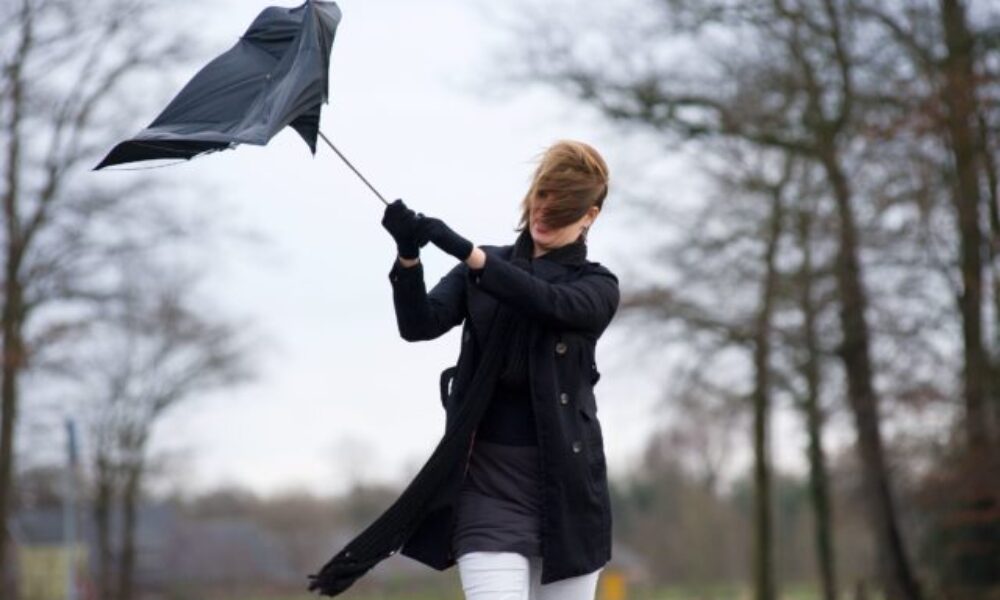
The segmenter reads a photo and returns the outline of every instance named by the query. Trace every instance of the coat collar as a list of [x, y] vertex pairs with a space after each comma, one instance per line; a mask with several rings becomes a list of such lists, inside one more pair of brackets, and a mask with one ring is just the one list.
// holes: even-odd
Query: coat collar
[[[533, 251], [533, 242], [529, 230], [526, 228], [521, 231], [513, 244], [508, 246], [507, 250], [509, 259], [523, 267], [530, 265], [534, 267], [542, 266], [546, 271], [548, 266], [561, 265], [565, 267], [582, 265], [586, 263], [587, 253], [587, 246], [583, 237], [578, 237], [575, 241], [553, 249], [537, 257], [532, 257]], [[555, 268], [556, 272], [563, 270]]]
[[[536, 258], [532, 258], [533, 242], [529, 231], [526, 229], [521, 231], [513, 244], [489, 246], [490, 252], [495, 252], [499, 257], [545, 281], [552, 283], [559, 281], [573, 271], [586, 264], [587, 245], [582, 239], [551, 250]], [[470, 295], [468, 299], [468, 308], [473, 329], [480, 344], [486, 344], [486, 332], [498, 306], [498, 301], [487, 293], [479, 291], [477, 287], [470, 284]]]

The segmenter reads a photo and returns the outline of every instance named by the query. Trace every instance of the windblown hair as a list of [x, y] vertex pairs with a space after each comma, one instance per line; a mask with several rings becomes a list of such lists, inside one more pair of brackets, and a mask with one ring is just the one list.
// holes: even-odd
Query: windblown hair
[[559, 140], [542, 153], [530, 187], [521, 203], [521, 215], [516, 231], [521, 231], [528, 227], [533, 201], [544, 208], [544, 214], [541, 220], [547, 227], [556, 228], [564, 227], [582, 218], [590, 207], [596, 205], [600, 210], [608, 193], [609, 177], [608, 168], [603, 158], [593, 147], [583, 142], [572, 140]]

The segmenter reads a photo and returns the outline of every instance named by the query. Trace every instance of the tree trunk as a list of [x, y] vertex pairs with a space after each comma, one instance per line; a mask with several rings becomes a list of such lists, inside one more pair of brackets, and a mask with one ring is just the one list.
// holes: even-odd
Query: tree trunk
[[[996, 515], [1000, 500], [995, 483], [995, 434], [988, 386], [994, 367], [984, 344], [984, 267], [983, 256], [992, 256], [992, 249], [986, 246], [981, 213], [984, 198], [980, 186], [983, 174], [992, 183], [985, 134], [978, 131], [979, 117], [974, 38], [967, 21], [967, 12], [962, 0], [940, 0], [940, 17], [946, 54], [943, 62], [940, 95], [945, 111], [946, 141], [954, 161], [955, 179], [953, 201], [957, 215], [960, 244], [960, 267], [963, 287], [958, 301], [962, 320], [964, 359], [963, 379], [965, 412], [966, 477], [959, 481], [964, 492], [954, 495], [949, 531], [957, 540], [952, 543], [954, 562], [950, 569], [957, 579], [972, 590], [986, 590], [1000, 582], [1000, 574], [996, 570], [995, 549], [991, 544], [976, 543], [980, 540], [996, 540], [1000, 527], [1000, 519]], [[995, 212], [986, 212], [995, 219]]]
[[114, 480], [113, 469], [107, 456], [102, 453], [97, 456], [96, 483], [96, 490], [93, 509], [95, 522], [96, 534], [98, 570], [97, 583], [97, 597], [110, 600], [116, 598], [117, 594], [114, 588], [113, 573], [113, 565], [114, 557], [111, 540], [111, 519], [114, 503]]
[[888, 476], [881, 435], [877, 396], [874, 392], [868, 323], [866, 317], [867, 303], [858, 256], [859, 246], [850, 188], [830, 141], [824, 147], [820, 157], [831, 184], [840, 224], [836, 276], [841, 305], [840, 316], [842, 335], [840, 354], [846, 373], [848, 388], [848, 398], [854, 418], [869, 520], [876, 540], [879, 574], [887, 600], [920, 600], [921, 592], [906, 555], [897, 521], [897, 516]]
[[799, 279], [800, 305], [803, 317], [803, 343], [805, 354], [802, 370], [807, 388], [802, 408], [805, 414], [807, 426], [810, 497], [813, 504], [817, 565], [824, 600], [836, 600], [837, 596], [835, 561], [833, 547], [832, 513], [825, 456], [822, 443], [823, 418], [820, 407], [821, 374], [820, 369], [820, 350], [816, 330], [816, 308], [813, 302], [813, 269], [811, 249], [812, 229], [811, 211], [814, 207], [808, 206], [798, 211], [799, 238], [803, 256]]
[[988, 253], [993, 290], [992, 320], [994, 335], [992, 350], [993, 361], [990, 367], [991, 375], [986, 381], [986, 393], [989, 400], [990, 424], [994, 460], [1000, 460], [1000, 433], [1000, 193], [996, 160], [992, 147], [985, 116], [981, 110], [978, 116], [978, 128], [983, 161], [983, 169], [986, 177], [988, 192], [989, 238]]
[[776, 600], [776, 587], [774, 571], [774, 557], [769, 440], [770, 396], [770, 336], [777, 276], [775, 256], [782, 229], [782, 190], [779, 186], [774, 192], [765, 257], [765, 277], [762, 283], [760, 303], [754, 331], [754, 357], [755, 383], [753, 395], [754, 425], [755, 544], [754, 565], [755, 599], [760, 600]]
[[140, 457], [135, 463], [128, 466], [125, 471], [125, 479], [122, 496], [122, 514], [121, 551], [119, 569], [119, 589], [118, 600], [133, 600], [136, 562], [136, 542], [135, 538], [138, 504], [140, 500], [140, 490], [143, 465]]
[[[13, 483], [14, 455], [14, 440], [18, 399], [18, 378], [23, 357], [23, 347], [18, 314], [20, 310], [21, 290], [17, 278], [16, 267], [12, 263], [8, 254], [6, 273], [8, 277], [5, 289], [5, 302], [2, 316], [3, 346], [2, 384], [0, 390], [2, 397], [2, 419], [0, 419], [0, 525], [9, 522], [9, 514]], [[7, 551], [9, 540], [8, 529], [4, 525], [0, 530], [0, 588], [9, 581], [9, 572]]]
[[973, 57], [973, 41], [967, 26], [965, 9], [960, 0], [941, 0], [940, 18], [947, 54], [944, 63], [942, 98], [946, 111], [946, 128], [956, 174], [953, 201], [957, 212], [960, 241], [960, 264], [963, 287], [959, 297], [962, 326], [964, 354], [963, 385], [964, 389], [966, 440], [969, 448], [974, 454], [983, 451], [989, 439], [987, 415], [985, 409], [985, 384], [989, 377], [989, 364], [983, 343], [983, 265], [982, 261], [983, 241], [980, 218], [982, 200], [979, 186], [978, 147], [979, 140], [975, 130], [977, 119]]
[[2, 359], [0, 390], [0, 511], [0, 589], [9, 581], [8, 532], [5, 524], [9, 522], [10, 502], [13, 484], [15, 439], [18, 404], [18, 379], [24, 363], [23, 320], [23, 286], [21, 280], [21, 267], [23, 252], [18, 209], [20, 188], [21, 148], [20, 127], [23, 116], [23, 90], [22, 69], [33, 40], [33, 32], [30, 5], [25, 1], [22, 5], [19, 31], [21, 35], [15, 60], [6, 67], [6, 83], [10, 117], [6, 129], [8, 140], [5, 159], [6, 174], [3, 207], [6, 230], [3, 307], [0, 316], [2, 332]]

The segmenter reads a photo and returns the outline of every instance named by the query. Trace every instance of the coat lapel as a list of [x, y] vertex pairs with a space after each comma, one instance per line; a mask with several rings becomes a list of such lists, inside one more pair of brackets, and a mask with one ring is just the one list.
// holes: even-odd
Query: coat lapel
[[[512, 262], [548, 282], [555, 282], [574, 269], [586, 264], [587, 246], [583, 240], [579, 240], [552, 250], [530, 261], [519, 258], [512, 258], [515, 244], [482, 247], [489, 256]], [[484, 347], [489, 329], [499, 305], [497, 300], [474, 284], [470, 275], [467, 281], [467, 311], [478, 347]], [[530, 243], [529, 239], [522, 239], [521, 236], [531, 236], [527, 230], [523, 230], [518, 239], [524, 243]]]

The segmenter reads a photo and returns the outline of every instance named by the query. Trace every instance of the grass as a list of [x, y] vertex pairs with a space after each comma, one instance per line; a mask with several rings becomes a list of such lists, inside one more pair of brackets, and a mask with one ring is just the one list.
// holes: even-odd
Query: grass
[[[752, 590], [744, 584], [708, 584], [706, 585], [677, 585], [663, 586], [652, 589], [644, 589], [633, 586], [629, 590], [625, 600], [752, 600]], [[425, 585], [415, 589], [413, 582], [383, 583], [376, 589], [358, 587], [350, 589], [340, 596], [347, 600], [465, 600], [457, 581], [451, 585]], [[818, 588], [813, 584], [808, 582], [795, 584], [787, 583], [782, 586], [780, 596], [781, 600], [819, 600], [820, 594]], [[318, 600], [319, 596], [302, 593], [285, 595], [248, 594], [212, 596], [210, 600]], [[599, 593], [596, 600], [603, 600]]]

